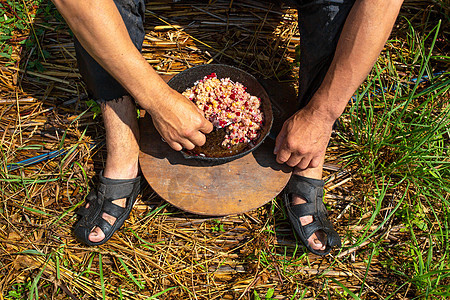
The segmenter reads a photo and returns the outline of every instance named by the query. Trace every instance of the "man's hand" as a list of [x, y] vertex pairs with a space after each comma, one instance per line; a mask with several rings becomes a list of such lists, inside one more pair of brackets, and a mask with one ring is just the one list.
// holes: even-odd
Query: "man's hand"
[[213, 128], [212, 124], [204, 118], [203, 113], [190, 101], [180, 94], [173, 90], [169, 90], [169, 94], [160, 103], [157, 108], [149, 112], [152, 116], [153, 122], [156, 128], [163, 138], [174, 150], [179, 151], [184, 147], [189, 150], [193, 149], [196, 145], [201, 146], [205, 143], [206, 139], [205, 134], [211, 132]]
[[331, 135], [333, 121], [316, 111], [305, 108], [296, 113], [286, 121], [277, 137], [274, 152], [277, 156], [276, 161], [281, 164], [284, 163], [292, 167], [296, 167], [300, 169], [314, 168], [318, 167], [325, 154], [326, 149]]
[[193, 103], [169, 87], [153, 69], [132, 42], [118, 9], [112, 0], [52, 0], [59, 10], [80, 42], [90, 55], [124, 87], [142, 108], [149, 112], [158, 131], [171, 147], [176, 150], [181, 150], [182, 148], [191, 149], [196, 145], [203, 145], [205, 141], [205, 133], [211, 132], [213, 126], [203, 116]]
[[364, 0], [355, 2], [342, 30], [333, 60], [321, 85], [307, 106], [286, 121], [276, 141], [275, 153], [278, 161], [303, 170], [318, 166], [319, 157], [323, 158], [331, 133], [333, 122], [342, 114], [348, 101], [370, 71], [385, 43], [393, 26], [403, 1], [399, 0], [384, 1], [380, 0]]

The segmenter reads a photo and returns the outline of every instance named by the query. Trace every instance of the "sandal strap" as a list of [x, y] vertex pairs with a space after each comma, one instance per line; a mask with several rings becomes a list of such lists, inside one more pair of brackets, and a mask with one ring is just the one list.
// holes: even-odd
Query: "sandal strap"
[[96, 224], [102, 231], [105, 235], [111, 230], [112, 226], [112, 225], [100, 216], [100, 217], [97, 218], [95, 222]]
[[[125, 208], [123, 207], [121, 207], [115, 204], [110, 201], [104, 201], [102, 211], [116, 218], [120, 217], [125, 210]], [[128, 202], [128, 199], [127, 200]]]
[[79, 207], [76, 212], [79, 215], [83, 217], [88, 215], [90, 214], [92, 210], [91, 208], [87, 208], [85, 207], [88, 202], [90, 205], [90, 207], [93, 206], [95, 207], [97, 203], [95, 203], [97, 198], [97, 194], [96, 190], [91, 190], [85, 199], [85, 202], [82, 207]]
[[305, 203], [301, 204], [298, 204], [294, 205], [289, 208], [292, 212], [294, 214], [299, 217], [310, 216], [315, 216], [316, 214], [316, 207], [315, 203]]
[[79, 209], [75, 212], [79, 215], [83, 217], [88, 215], [90, 211], [88, 210], [90, 209], [86, 209], [85, 205], [86, 205], [85, 203], [84, 206], [83, 206], [79, 208], [77, 208]]
[[331, 232], [335, 232], [331, 222], [328, 219], [318, 218], [314, 215], [314, 221], [306, 225], [303, 225], [303, 229], [306, 237], [307, 237], [307, 239], [314, 233], [319, 230], [320, 230], [324, 231], [327, 235], [328, 236]]
[[309, 239], [312, 234], [320, 230], [321, 230], [325, 231], [323, 227], [321, 227], [321, 223], [316, 221], [313, 222], [306, 225], [303, 225], [303, 230], [305, 234], [307, 240], [308, 239]]
[[98, 189], [98, 193], [102, 196], [107, 200], [111, 201], [124, 198], [128, 198], [132, 195], [136, 188], [136, 184], [140, 182], [140, 176], [133, 179], [113, 179], [107, 178], [103, 176], [103, 170], [99, 175], [100, 181]]
[[333, 232], [335, 232], [331, 222], [323, 215], [318, 215], [314, 212], [310, 213], [309, 211], [302, 211], [299, 206], [304, 206], [308, 204], [299, 204], [296, 210], [290, 209], [297, 219], [304, 216], [312, 216], [314, 220], [310, 224], [302, 225], [305, 237], [308, 239], [314, 233], [319, 230], [324, 231], [328, 235]]
[[[102, 204], [102, 200], [97, 198], [97, 191], [95, 190], [91, 190], [91, 191], [85, 199], [85, 202], [82, 207], [78, 208], [77, 213], [81, 217], [78, 223], [82, 226], [84, 227], [88, 227], [92, 228], [93, 227], [95, 223], [94, 222], [95, 220], [98, 216], [101, 211]], [[89, 203], [89, 207], [87, 209], [86, 206], [87, 203]]]
[[85, 201], [90, 202], [92, 202], [96, 200], [97, 196], [97, 192], [94, 188], [94, 190], [91, 190], [87, 196], [86, 195]]
[[315, 199], [318, 197], [323, 197], [324, 180], [315, 179], [293, 174], [288, 184], [288, 188], [289, 194], [296, 194], [301, 197], [305, 199], [309, 203], [316, 203]]

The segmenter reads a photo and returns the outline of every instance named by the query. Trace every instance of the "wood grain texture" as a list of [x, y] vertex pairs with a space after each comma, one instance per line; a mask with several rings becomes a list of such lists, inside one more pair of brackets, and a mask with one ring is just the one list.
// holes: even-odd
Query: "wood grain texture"
[[141, 168], [144, 176], [150, 185], [158, 195], [173, 205], [188, 212], [203, 215], [219, 216], [246, 212], [260, 207], [278, 195], [283, 189], [290, 178], [291, 168], [285, 165], [278, 165], [273, 154], [274, 141], [269, 138], [255, 151], [241, 158], [222, 164], [214, 164], [193, 159], [185, 159], [180, 152], [174, 151], [163, 141], [153, 125], [150, 117], [147, 113], [140, 121], [141, 140], [140, 145], [141, 150], [139, 159]]

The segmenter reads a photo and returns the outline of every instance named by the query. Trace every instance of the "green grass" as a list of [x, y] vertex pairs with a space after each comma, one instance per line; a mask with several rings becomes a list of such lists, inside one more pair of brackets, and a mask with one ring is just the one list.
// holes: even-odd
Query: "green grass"
[[[358, 237], [357, 244], [370, 238], [387, 223], [403, 225], [403, 230], [410, 234], [411, 239], [394, 249], [404, 258], [387, 261], [385, 265], [402, 277], [417, 290], [416, 298], [448, 297], [450, 271], [448, 237], [449, 220], [450, 152], [449, 146], [450, 134], [450, 108], [449, 103], [450, 75], [448, 70], [436, 70], [436, 61], [450, 63], [449, 56], [433, 55], [436, 39], [442, 34], [439, 22], [427, 35], [420, 35], [410, 26], [406, 43], [399, 49], [392, 43], [386, 56], [396, 51], [400, 60], [393, 64], [378, 63], [375, 67], [372, 75], [357, 94], [345, 116], [346, 122], [340, 136], [347, 150], [343, 158], [348, 165], [356, 165], [360, 168], [357, 175], [371, 189], [367, 194], [374, 200], [368, 206], [367, 211], [374, 211], [365, 228], [377, 220], [380, 224], [377, 229], [369, 234], [369, 229]], [[407, 75], [400, 78], [397, 66], [414, 66]], [[380, 209], [389, 205], [393, 207], [388, 214], [380, 216]], [[402, 51], [409, 53], [408, 57], [399, 55]], [[386, 194], [397, 195], [387, 200]], [[427, 78], [427, 83], [420, 83], [423, 78]]]
[[[2, 243], [0, 269], [19, 268], [12, 284], [3, 288], [3, 298], [8, 299], [43, 299], [68, 297], [63, 287], [77, 295], [101, 299], [161, 299], [175, 295], [187, 298], [216, 296], [228, 292], [242, 295], [243, 287], [236, 288], [237, 282], [268, 276], [248, 289], [248, 299], [273, 299], [280, 295], [288, 295], [290, 299], [316, 298], [321, 299], [400, 299], [445, 299], [450, 297], [449, 229], [450, 225], [450, 162], [449, 158], [450, 124], [449, 92], [450, 86], [449, 55], [438, 51], [436, 44], [447, 29], [437, 22], [417, 29], [411, 23], [404, 37], [390, 41], [373, 71], [356, 95], [342, 119], [343, 126], [332, 144], [338, 146], [342, 161], [352, 174], [355, 190], [348, 191], [356, 200], [345, 201], [353, 211], [335, 222], [345, 242], [344, 250], [359, 249], [352, 254], [338, 257], [339, 253], [322, 260], [308, 256], [300, 245], [294, 243], [280, 204], [275, 200], [255, 213], [259, 223], [242, 215], [249, 238], [230, 247], [226, 254], [235, 255], [233, 259], [222, 257], [215, 241], [232, 232], [233, 226], [219, 219], [208, 220], [198, 225], [196, 233], [174, 229], [179, 235], [166, 234], [164, 230], [166, 216], [185, 217], [165, 204], [141, 214], [140, 223], [157, 227], [147, 230], [129, 223], [120, 235], [128, 244], [121, 243], [95, 249], [82, 248], [71, 239], [70, 228], [74, 221], [73, 211], [82, 203], [82, 196], [70, 197], [71, 193], [77, 188], [83, 195], [88, 188], [91, 174], [80, 159], [61, 169], [70, 154], [52, 162], [57, 166], [52, 174], [41, 170], [47, 165], [11, 173], [2, 168], [15, 160], [20, 151], [43, 150], [42, 145], [27, 144], [15, 149], [0, 146], [0, 181], [2, 226], [22, 234], [23, 241], [31, 241], [35, 233], [44, 229], [47, 245], [19, 244], [21, 251], [11, 251]], [[11, 60], [13, 35], [30, 30], [30, 38], [21, 41], [30, 55], [24, 68], [43, 72], [42, 62], [49, 58], [49, 53], [42, 46], [47, 30], [57, 30], [61, 25], [42, 26], [30, 24], [23, 2], [29, 6], [40, 3], [38, 12], [44, 21], [41, 25], [49, 25], [46, 21], [61, 18], [52, 5], [34, 1], [8, 1], [0, 3], [1, 15], [7, 11], [9, 17], [0, 27], [1, 57]], [[58, 185], [69, 200], [59, 202], [48, 209], [42, 206], [38, 196], [40, 187]], [[244, 267], [244, 272], [237, 273], [226, 282], [215, 279], [213, 270], [231, 261]], [[189, 285], [196, 275], [201, 279], [198, 289], [208, 286], [217, 290], [194, 295], [194, 287]], [[18, 256], [32, 260], [28, 266], [16, 265]], [[382, 279], [392, 285], [385, 290], [377, 286]], [[67, 142], [65, 133], [57, 147], [63, 148]], [[289, 243], [272, 243], [278, 239], [290, 238]], [[10, 220], [17, 219], [14, 224], [24, 224], [24, 229], [13, 226]], [[0, 231], [1, 239], [8, 239], [6, 231]], [[194, 236], [193, 241], [182, 240], [190, 234]], [[187, 273], [192, 277], [185, 281], [180, 277]], [[345, 272], [347, 277], [337, 276], [334, 272]], [[91, 106], [91, 111], [98, 114], [98, 108]], [[202, 250], [211, 255], [202, 258]], [[339, 204], [332, 209], [341, 212]], [[351, 230], [356, 224], [362, 230]], [[214, 259], [221, 261], [218, 265], [213, 264]], [[393, 234], [397, 240], [388, 240]], [[165, 273], [155, 266], [167, 269]], [[146, 266], [149, 258], [155, 259]], [[16, 61], [7, 61], [6, 66]]]

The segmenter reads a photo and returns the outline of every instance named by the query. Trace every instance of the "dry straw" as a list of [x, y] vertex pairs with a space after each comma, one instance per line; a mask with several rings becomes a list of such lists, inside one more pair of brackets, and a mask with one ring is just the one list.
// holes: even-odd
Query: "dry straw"
[[[357, 177], [356, 166], [344, 169], [339, 158], [342, 153], [339, 146], [331, 146], [328, 151], [326, 170], [326, 201], [331, 210], [331, 218], [342, 236], [346, 250], [337, 255], [322, 258], [306, 253], [296, 242], [279, 202], [275, 199], [266, 206], [246, 214], [217, 218], [206, 218], [187, 214], [169, 206], [147, 187], [140, 197], [129, 220], [110, 242], [100, 247], [90, 248], [76, 242], [71, 234], [76, 208], [81, 205], [87, 192], [95, 183], [95, 174], [102, 169], [105, 161], [104, 132], [95, 107], [89, 105], [86, 91], [77, 69], [72, 39], [66, 26], [52, 9], [46, 12], [47, 2], [35, 7], [32, 1], [24, 1], [27, 16], [33, 21], [28, 30], [17, 30], [8, 42], [13, 49], [11, 58], [0, 60], [0, 106], [1, 170], [0, 189], [2, 197], [0, 224], [0, 299], [15, 299], [13, 291], [26, 298], [65, 299], [253, 299], [257, 293], [262, 298], [273, 290], [275, 299], [306, 299], [336, 297], [345, 290], [332, 279], [344, 284], [348, 291], [356, 293], [364, 289], [362, 296], [367, 299], [380, 299], [392, 293], [402, 282], [382, 264], [367, 246], [370, 242], [401, 243], [407, 236], [402, 227], [388, 223], [369, 240], [355, 247], [350, 247], [367, 223], [371, 215], [357, 215], [363, 210], [358, 203], [367, 203], [357, 191], [368, 189]], [[259, 1], [175, 1], [164, 0], [147, 3], [143, 56], [162, 75], [171, 75], [193, 66], [206, 63], [228, 63], [242, 68], [257, 76], [294, 83], [298, 68], [295, 62], [295, 47], [300, 43], [295, 10]], [[411, 1], [406, 1], [403, 15], [419, 23], [429, 11], [448, 9], [443, 3], [432, 1]], [[13, 164], [44, 154], [53, 154], [59, 150], [59, 156], [10, 171]], [[396, 299], [408, 294], [410, 285], [406, 285]], [[378, 219], [369, 230], [375, 230], [383, 220]], [[387, 203], [382, 209], [387, 214], [393, 205]], [[14, 17], [14, 10], [6, 9], [6, 17]], [[397, 30], [400, 36], [405, 22], [400, 21]], [[398, 254], [389, 253], [395, 259]]]

